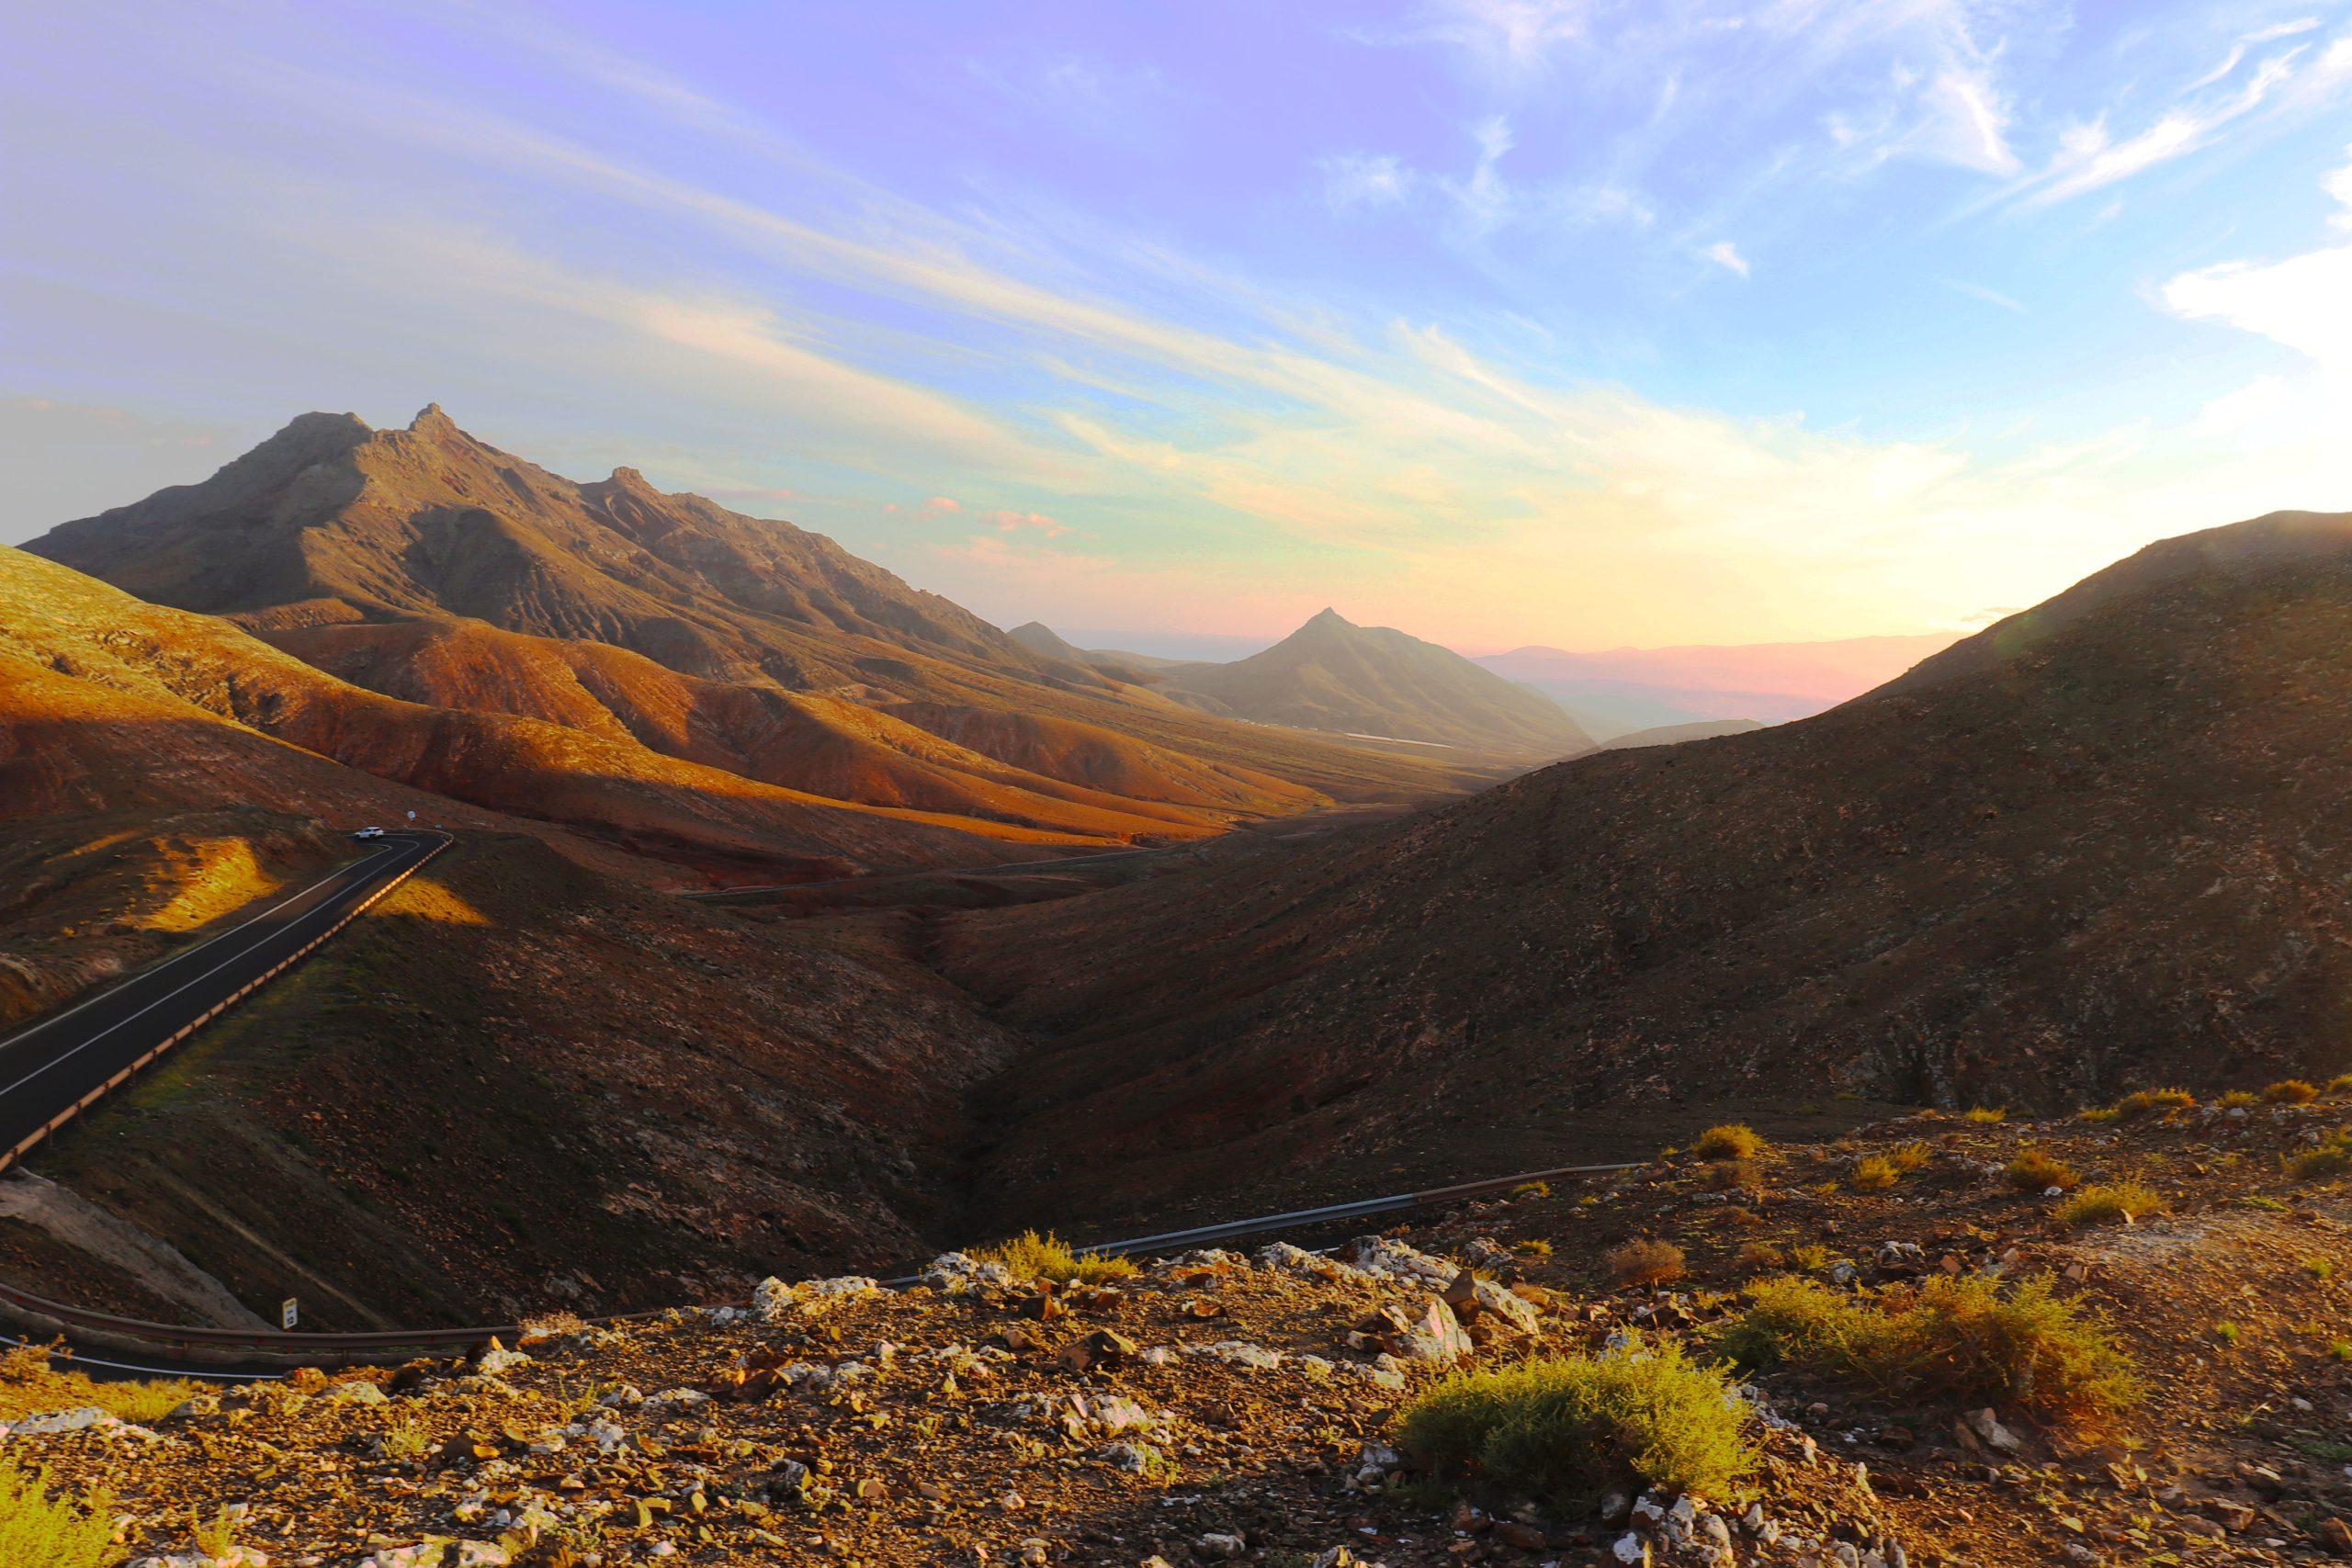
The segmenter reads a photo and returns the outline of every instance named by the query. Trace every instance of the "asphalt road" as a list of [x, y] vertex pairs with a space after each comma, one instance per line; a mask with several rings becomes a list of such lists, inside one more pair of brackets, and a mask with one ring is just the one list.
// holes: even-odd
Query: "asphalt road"
[[228, 929], [72, 1007], [41, 1018], [0, 1043], [0, 1154], [17, 1147], [66, 1109], [334, 925], [348, 910], [447, 840], [445, 834], [401, 830], [366, 843], [357, 859], [297, 890], [260, 901]]

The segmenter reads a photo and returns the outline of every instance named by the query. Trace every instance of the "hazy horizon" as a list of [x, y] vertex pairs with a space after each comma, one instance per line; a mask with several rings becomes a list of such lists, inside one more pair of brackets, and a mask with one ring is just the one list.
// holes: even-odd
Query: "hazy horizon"
[[395, 424], [430, 400], [482, 438], [578, 478], [631, 464], [658, 483], [808, 526], [993, 620], [1272, 640], [1323, 605], [1469, 650], [1769, 643], [1972, 629], [2157, 537], [2278, 509], [2352, 507], [2352, 477], [2333, 448], [2352, 355], [2351, 28], [2344, 4], [2020, 8], [1958, 0], [1809, 0], [1624, 9], [1572, 0], [1154, 10], [1041, 5], [1010, 19], [942, 8], [477, 7], [451, 2], [389, 12], [352, 6], [34, 6], [4, 23], [6, 134], [44, 152], [4, 169], [15, 225], [0, 292], [15, 330], [0, 361], [5, 541], [205, 474], [305, 409], [346, 409]]

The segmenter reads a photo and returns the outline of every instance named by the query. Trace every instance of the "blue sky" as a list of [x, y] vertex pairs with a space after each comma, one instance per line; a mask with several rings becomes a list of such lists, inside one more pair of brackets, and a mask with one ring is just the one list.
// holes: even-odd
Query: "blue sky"
[[2052, 6], [1898, 0], [1097, 5], [111, 5], [14, 6], [0, 26], [1, 539], [203, 474], [301, 409], [349, 409], [383, 424], [435, 400], [481, 436], [582, 478], [630, 462], [657, 481], [814, 527], [997, 620], [1267, 636], [1327, 604], [1469, 649], [1769, 640], [1973, 626], [2154, 537], [2284, 506], [2352, 509], [2352, 467], [2340, 456], [2352, 335], [2352, 8], [2343, 5]]

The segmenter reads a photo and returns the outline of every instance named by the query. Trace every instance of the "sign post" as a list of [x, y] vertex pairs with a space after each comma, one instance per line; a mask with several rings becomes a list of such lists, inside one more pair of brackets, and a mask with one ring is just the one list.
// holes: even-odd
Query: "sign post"
[[281, 1327], [283, 1331], [291, 1332], [296, 1328], [299, 1318], [299, 1304], [298, 1298], [289, 1296], [281, 1303]]

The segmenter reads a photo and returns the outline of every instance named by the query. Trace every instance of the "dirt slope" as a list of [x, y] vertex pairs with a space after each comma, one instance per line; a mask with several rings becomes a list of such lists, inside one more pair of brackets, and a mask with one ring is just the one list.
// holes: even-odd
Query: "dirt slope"
[[1996, 626], [1915, 678], [1808, 721], [1684, 746], [1611, 752], [1544, 770], [1461, 804], [1318, 844], [1288, 863], [1186, 873], [1063, 904], [956, 917], [949, 970], [1046, 1043], [1003, 1087], [992, 1180], [1013, 1210], [1040, 1201], [1055, 1168], [1091, 1170], [1083, 1199], [1111, 1209], [1296, 1176], [1439, 1177], [1497, 1149], [1573, 1148], [1581, 1127], [1687, 1098], [1807, 1100], [1842, 1092], [1941, 1105], [1991, 1091], [2015, 1104], [2065, 1102], [2154, 1077], [2205, 1085], [2337, 1070], [2352, 1021], [2352, 952], [2343, 893], [2352, 871], [2339, 806], [2352, 785], [2352, 517], [2267, 519], [2149, 552], [2073, 592], [2081, 614], [2022, 617], [2040, 637]]
[[[7, 804], [12, 814], [135, 806], [251, 803], [338, 818], [390, 801], [351, 777], [352, 769], [452, 800], [570, 825], [629, 846], [681, 858], [811, 872], [860, 864], [967, 864], [1031, 852], [1037, 844], [1082, 845], [1106, 838], [826, 799], [658, 754], [634, 742], [543, 721], [404, 703], [343, 682], [213, 618], [142, 604], [99, 581], [19, 551], [0, 549], [0, 764], [25, 778]], [[418, 803], [426, 820], [443, 816], [430, 798]]]

